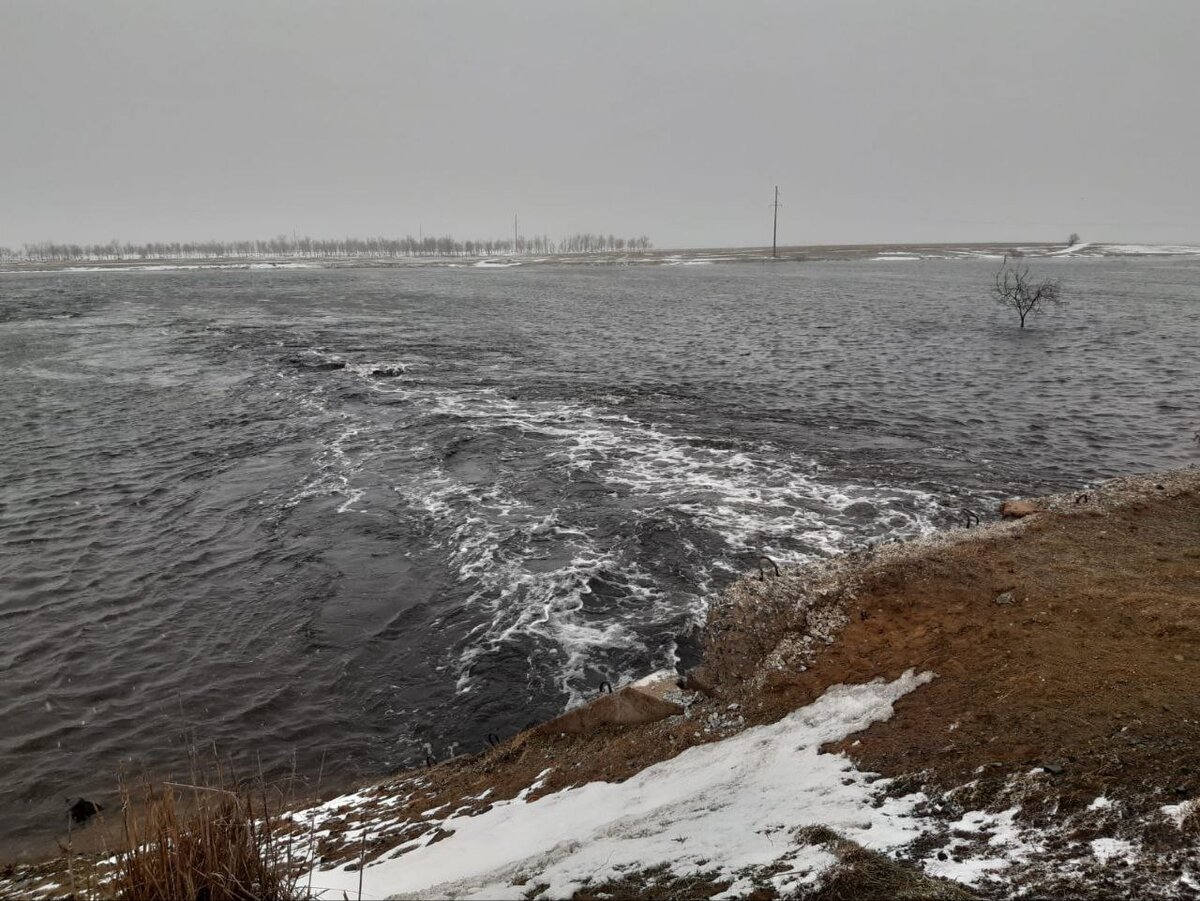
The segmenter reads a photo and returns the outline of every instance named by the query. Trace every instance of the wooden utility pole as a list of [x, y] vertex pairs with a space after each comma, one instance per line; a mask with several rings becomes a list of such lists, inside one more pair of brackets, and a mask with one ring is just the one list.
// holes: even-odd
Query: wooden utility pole
[[777, 185], [775, 187], [775, 197], [773, 205], [774, 210], [773, 227], [773, 233], [772, 254], [773, 258], [777, 258], [777, 231], [778, 209], [780, 205], [779, 200], [779, 189]]

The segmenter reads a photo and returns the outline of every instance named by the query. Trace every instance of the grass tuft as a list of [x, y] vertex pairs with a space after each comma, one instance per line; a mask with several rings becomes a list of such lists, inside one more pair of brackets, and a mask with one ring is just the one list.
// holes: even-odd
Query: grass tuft
[[917, 870], [841, 837], [825, 826], [811, 826], [795, 831], [796, 838], [804, 843], [825, 845], [839, 860], [826, 875], [815, 892], [805, 896], [813, 901], [941, 901], [968, 901], [977, 897], [965, 887], [947, 880], [930, 877]]
[[122, 806], [124, 850], [116, 854], [115, 865], [104, 887], [105, 896], [132, 901], [253, 901], [294, 901], [302, 897], [296, 884], [300, 865], [292, 845], [300, 843], [290, 822], [276, 815], [265, 787], [240, 787], [233, 791], [208, 785], [183, 785], [165, 782], [159, 792], [144, 784], [140, 797], [135, 799], [126, 786], [122, 790]]

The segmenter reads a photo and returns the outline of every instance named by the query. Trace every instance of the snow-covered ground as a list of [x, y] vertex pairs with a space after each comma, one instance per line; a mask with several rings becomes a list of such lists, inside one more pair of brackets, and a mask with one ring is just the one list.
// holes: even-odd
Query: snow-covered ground
[[[637, 886], [644, 895], [675, 878], [718, 886], [720, 900], [760, 893], [803, 897], [852, 865], [844, 855], [856, 846], [898, 860], [897, 870], [956, 882], [992, 895], [1065, 896], [1102, 881], [1116, 898], [1137, 887], [1162, 897], [1193, 898], [1200, 893], [1200, 865], [1186, 841], [1168, 855], [1142, 843], [1141, 826], [1185, 834], [1200, 807], [1198, 798], [1161, 806], [1140, 824], [1123, 802], [1101, 794], [1074, 813], [1028, 818], [1021, 805], [1051, 798], [1055, 779], [1041, 767], [1011, 774], [987, 809], [975, 809], [977, 780], [935, 797], [898, 791], [901, 784], [861, 770], [843, 753], [821, 753], [820, 748], [892, 718], [895, 702], [936, 678], [910, 669], [896, 680], [830, 687], [819, 699], [770, 725], [758, 726], [684, 751], [620, 783], [590, 782], [533, 798], [554, 770], [546, 769], [514, 797], [486, 806], [494, 789], [446, 803], [427, 774], [414, 774], [292, 813], [285, 854], [311, 860], [325, 838], [329, 857], [298, 879], [297, 890], [320, 901], [347, 898], [557, 899], [610, 886]], [[0, 893], [30, 898], [60, 896], [66, 889], [66, 871], [42, 874], [34, 870], [0, 875]], [[660, 673], [637, 684], [661, 682]]]
[[[418, 813], [408, 811], [433, 789], [427, 777], [418, 774], [380, 789], [370, 789], [291, 814], [297, 831], [312, 842], [333, 836], [341, 852], [301, 877], [299, 887], [317, 899], [445, 898], [468, 899], [570, 898], [576, 891], [637, 880], [696, 879], [725, 886], [717, 898], [738, 898], [765, 889], [784, 897], [818, 888], [843, 862], [844, 847], [801, 831], [807, 826], [895, 859], [914, 872], [989, 891], [1022, 892], [1087, 885], [1100, 877], [1115, 885], [1153, 884], [1170, 896], [1187, 897], [1200, 876], [1194, 863], [1178, 859], [1166, 866], [1137, 836], [1152, 819], [1179, 831], [1198, 807], [1196, 799], [1162, 807], [1144, 823], [1132, 822], [1123, 804], [1101, 794], [1079, 811], [1040, 823], [1021, 814], [1024, 802], [1053, 795], [1055, 778], [1040, 767], [1010, 775], [988, 809], [973, 809], [974, 781], [933, 799], [920, 792], [900, 793], [893, 781], [859, 770], [845, 753], [821, 753], [819, 749], [892, 717], [894, 702], [936, 677], [910, 670], [896, 680], [833, 686], [814, 702], [775, 722], [690, 748], [620, 783], [588, 782], [528, 800], [545, 784], [549, 769], [516, 796], [479, 811], [491, 791]], [[359, 869], [358, 848], [365, 849], [366, 866]]]
[[1118, 255], [1190, 255], [1200, 254], [1200, 245], [1154, 245], [1132, 244], [1106, 244], [1101, 246], [1106, 253]]
[[[531, 886], [543, 884], [545, 897], [568, 897], [587, 882], [598, 884], [665, 864], [677, 876], [708, 874], [734, 882], [722, 897], [737, 897], [753, 890], [753, 877], [770, 869], [778, 872], [765, 877], [780, 893], [814, 882], [837, 860], [826, 848], [797, 841], [793, 832], [802, 826], [823, 825], [871, 850], [886, 852], [909, 843], [924, 830], [914, 811], [924, 795], [879, 800], [884, 782], [858, 770], [844, 754], [819, 754], [819, 748], [890, 717], [896, 700], [934, 677], [909, 671], [895, 681], [832, 687], [816, 701], [772, 725], [752, 728], [723, 741], [696, 746], [619, 784], [593, 782], [527, 801], [522, 797], [498, 803], [480, 816], [428, 817], [426, 833], [367, 865], [362, 873], [362, 898], [403, 896], [496, 899], [525, 897]], [[314, 871], [300, 881], [319, 898], [358, 897], [360, 875], [356, 867]], [[328, 814], [346, 802], [332, 801], [319, 809]], [[301, 811], [294, 819], [307, 824], [310, 814]]]
[[1054, 256], [1069, 255], [1078, 253], [1088, 248], [1093, 246], [1091, 242], [1084, 242], [1071, 245], [1059, 250], [1052, 251], [1047, 255]]

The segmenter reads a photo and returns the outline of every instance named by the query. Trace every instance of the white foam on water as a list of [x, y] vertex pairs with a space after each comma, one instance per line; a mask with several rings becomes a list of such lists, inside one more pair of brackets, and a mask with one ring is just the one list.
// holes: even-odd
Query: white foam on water
[[[699, 436], [672, 433], [608, 408], [574, 402], [511, 399], [488, 389], [448, 389], [405, 378], [374, 379], [369, 374], [385, 363], [347, 365], [376, 391], [403, 399], [408, 415], [457, 420], [473, 437], [493, 440], [486, 468], [462, 474], [436, 457], [426, 467], [394, 478], [393, 490], [428, 518], [431, 539], [440, 545], [468, 593], [465, 603], [481, 619], [457, 659], [457, 691], [472, 691], [475, 665], [525, 637], [558, 650], [557, 681], [569, 704], [581, 701], [589, 669], [610, 649], [640, 660], [637, 669], [673, 665], [674, 648], [653, 650], [644, 645], [656, 622], [702, 622], [718, 571], [737, 572], [739, 558], [764, 553], [781, 563], [800, 563], [839, 552], [863, 534], [865, 525], [846, 509], [864, 501], [869, 515], [887, 523], [873, 531], [914, 537], [932, 531], [937, 505], [932, 495], [908, 489], [829, 483], [816, 477], [813, 461], [799, 458], [780, 460], [768, 446], [735, 445], [714, 447]], [[520, 435], [524, 455], [537, 454], [539, 464], [566, 481], [585, 480], [590, 490], [604, 490], [633, 526], [652, 522], [672, 530], [684, 522], [716, 537], [725, 553], [692, 556], [686, 588], [669, 588], [631, 557], [629, 533], [597, 535], [593, 505], [567, 497], [552, 509], [524, 495], [521, 478], [506, 469], [503, 457], [511, 434]], [[349, 483], [364, 457], [345, 454], [344, 444], [358, 435], [350, 431], [329, 446], [321, 467], [325, 477], [310, 488], [346, 493], [349, 499], [340, 509], [353, 510], [358, 498]], [[614, 684], [638, 673], [604, 671]], [[695, 545], [680, 536], [680, 547], [695, 549]], [[591, 595], [598, 586], [606, 595], [601, 601]]]
[[357, 503], [364, 496], [364, 489], [353, 486], [354, 477], [359, 473], [370, 458], [370, 454], [353, 456], [348, 447], [364, 432], [361, 427], [352, 423], [349, 417], [345, 417], [346, 422], [331, 441], [323, 445], [313, 460], [314, 473], [285, 503], [284, 507], [292, 507], [308, 499], [340, 495], [346, 499], [335, 509], [339, 513], [353, 512]]
[[392, 378], [409, 373], [413, 365], [411, 361], [389, 360], [367, 363], [361, 363], [347, 362], [344, 370], [365, 379], [381, 379]]
[[[562, 651], [564, 656], [557, 664], [559, 686], [572, 703], [579, 701], [587, 667], [598, 651], [607, 648], [637, 648], [641, 643], [633, 625], [663, 618], [669, 611], [666, 596], [647, 574], [603, 547], [583, 530], [560, 523], [557, 509], [547, 513], [519, 500], [497, 485], [481, 486], [461, 483], [443, 473], [393, 487], [411, 503], [425, 510], [433, 522], [444, 525], [440, 542], [457, 570], [459, 581], [473, 588], [465, 603], [476, 612], [485, 612], [491, 620], [476, 629], [458, 661], [457, 691], [471, 692], [474, 664], [519, 636], [531, 636]], [[603, 579], [622, 593], [624, 613], [616, 609], [601, 621], [587, 614], [585, 607], [594, 579]], [[527, 535], [545, 539], [558, 557], [569, 556], [568, 561], [545, 571], [537, 567], [546, 550], [541, 544], [514, 540]]]

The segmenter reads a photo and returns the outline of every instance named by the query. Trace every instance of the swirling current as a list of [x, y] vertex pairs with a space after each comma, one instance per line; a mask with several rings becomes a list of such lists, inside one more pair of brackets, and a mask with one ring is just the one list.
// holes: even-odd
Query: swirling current
[[791, 563], [957, 524], [965, 508], [987, 513], [1002, 496], [1074, 487], [1117, 474], [1197, 463], [1200, 422], [1200, 260], [1045, 260], [1038, 265], [1066, 280], [1070, 303], [1034, 318], [1025, 330], [985, 301], [993, 263], [952, 261], [639, 266], [0, 273], [0, 811], [0, 846], [10, 851], [62, 830], [69, 796], [112, 802], [117, 772], [176, 773], [195, 742], [273, 772], [351, 782], [464, 749], [554, 714], [598, 687], [673, 664], [712, 597], [763, 554]]

